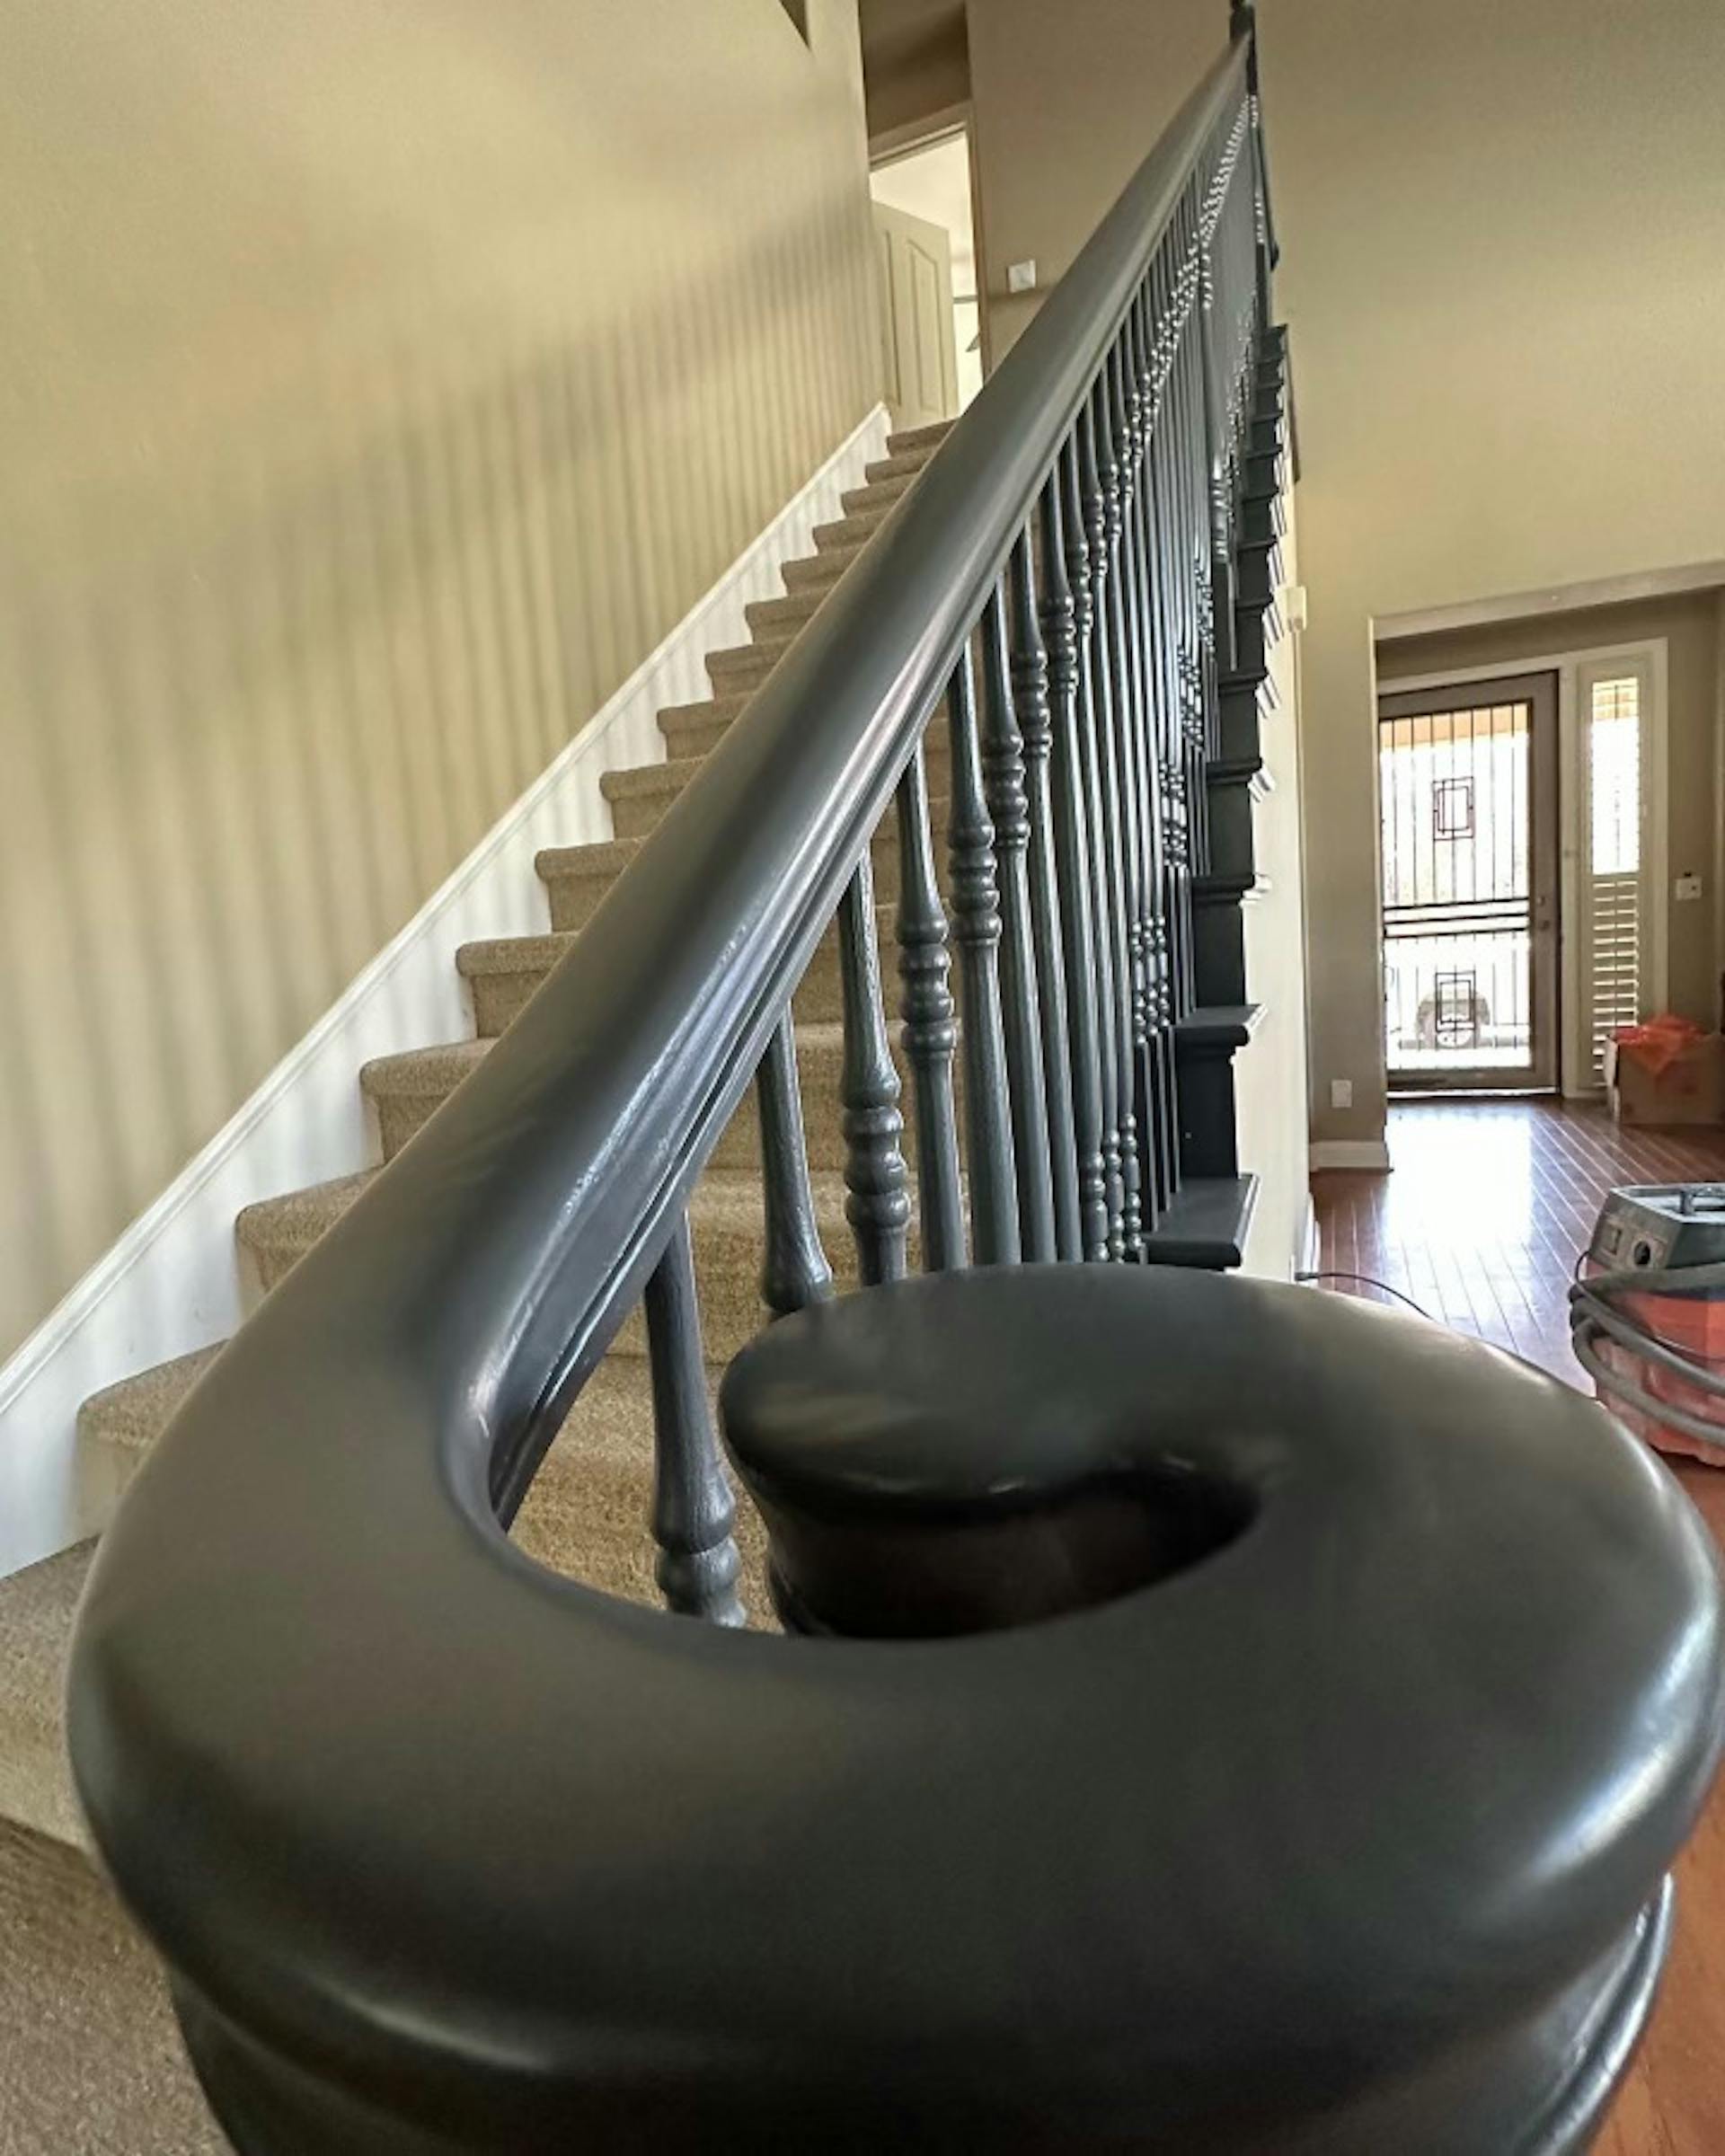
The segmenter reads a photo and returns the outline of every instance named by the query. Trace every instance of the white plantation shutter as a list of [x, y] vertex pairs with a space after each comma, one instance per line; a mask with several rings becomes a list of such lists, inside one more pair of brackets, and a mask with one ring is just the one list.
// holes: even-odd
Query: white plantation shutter
[[1586, 792], [1583, 930], [1584, 986], [1591, 1071], [1595, 1082], [1603, 1082], [1606, 1046], [1614, 1029], [1632, 1023], [1642, 1014], [1647, 908], [1644, 833], [1645, 699], [1643, 676], [1637, 669], [1582, 679], [1582, 771]]

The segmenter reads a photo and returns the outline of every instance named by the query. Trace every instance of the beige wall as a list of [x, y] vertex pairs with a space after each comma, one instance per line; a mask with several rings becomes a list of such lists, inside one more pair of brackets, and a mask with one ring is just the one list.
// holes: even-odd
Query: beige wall
[[[1044, 294], [1063, 274], [1226, 39], [1227, 0], [1070, 0], [1052, 8], [1040, 0], [969, 0], [969, 44], [989, 349], [996, 364], [1026, 326]], [[1038, 264], [1039, 293], [1010, 297], [1006, 291], [1006, 266], [1028, 259]]]
[[[1305, 643], [1306, 832], [1315, 1129], [1322, 1137], [1373, 1139], [1384, 1113], [1376, 940], [1372, 666], [1374, 617], [1725, 558], [1725, 428], [1718, 424], [1718, 355], [1725, 344], [1725, 159], [1717, 155], [1719, 84], [1725, 80], [1725, 10], [1713, 0], [1264, 0], [1263, 81], [1304, 473], [1300, 508], [1312, 623]], [[1056, 12], [1030, 0], [971, 0], [969, 45], [990, 291], [1023, 254], [1062, 270], [1224, 35], [1220, 0], [1073, 0]], [[1331, 1077], [1354, 1081], [1352, 1111], [1327, 1108]], [[995, 306], [996, 351], [1021, 324]]]
[[1377, 680], [1386, 689], [1398, 681], [1495, 666], [1510, 672], [1520, 663], [1594, 648], [1663, 640], [1668, 649], [1667, 810], [1668, 877], [1699, 873], [1707, 888], [1703, 900], [1668, 906], [1668, 997], [1669, 1007], [1710, 1025], [1718, 1021], [1720, 956], [1715, 948], [1713, 895], [1720, 669], [1720, 593], [1711, 590], [1629, 604], [1559, 611], [1503, 623], [1379, 642]]
[[28, 0], [9, 13], [0, 137], [10, 270], [0, 284], [0, 1354], [15, 1343], [226, 1116], [874, 402], [877, 368], [855, 0], [811, 0], [809, 47], [774, 0], [298, 0], [295, 6]]

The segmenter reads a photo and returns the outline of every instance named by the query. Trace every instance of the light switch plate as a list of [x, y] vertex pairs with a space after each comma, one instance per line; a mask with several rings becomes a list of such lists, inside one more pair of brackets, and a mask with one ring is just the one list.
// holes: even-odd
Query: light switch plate
[[1037, 284], [1037, 264], [1033, 258], [1009, 265], [1007, 271], [1007, 287], [1010, 294], [1020, 294], [1034, 290]]
[[1353, 1105], [1353, 1088], [1351, 1080], [1343, 1078], [1333, 1078], [1330, 1082], [1331, 1105], [1332, 1109], [1350, 1109]]
[[1676, 877], [1674, 886], [1674, 898], [1679, 902], [1698, 901], [1703, 896], [1703, 879], [1699, 874], [1689, 873]]

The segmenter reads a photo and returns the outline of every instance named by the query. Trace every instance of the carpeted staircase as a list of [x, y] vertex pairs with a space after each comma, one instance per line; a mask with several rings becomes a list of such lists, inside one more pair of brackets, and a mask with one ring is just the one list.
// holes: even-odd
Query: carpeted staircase
[[[94, 1543], [85, 1543], [0, 1582], [0, 2156], [198, 2156], [224, 2147], [183, 2059], [155, 1962], [82, 1852], [83, 1833], [64, 1764], [61, 1686], [71, 1624]], [[946, 428], [897, 436], [845, 501], [845, 518], [816, 530], [816, 553], [783, 566], [786, 596], [749, 605], [750, 644], [707, 656], [712, 699], [659, 713], [669, 761], [605, 776], [615, 836], [606, 843], [544, 852], [536, 863], [548, 899], [549, 932], [467, 944], [453, 959], [471, 989], [477, 1037], [380, 1058], [357, 1074], [375, 1114], [382, 1162], [389, 1162], [478, 1064], [587, 922], [610, 884], [932, 455]], [[519, 1544], [548, 1567], [621, 1595], [657, 1603], [649, 1519], [653, 1418], [640, 1316], [627, 1322], [548, 1455], [513, 1531]], [[761, 1323], [762, 1212], [756, 1112], [751, 1093], [721, 1142], [690, 1208], [706, 1345], [714, 1375]], [[840, 1284], [854, 1277], [854, 1252], [845, 1216], [839, 1095], [841, 1001], [836, 937], [828, 934], [794, 1002], [813, 1189], [827, 1253]], [[236, 1221], [237, 1258], [250, 1294], [266, 1294], [364, 1188], [376, 1169], [246, 1206]], [[122, 1483], [217, 1351], [213, 1348], [131, 1377], [85, 1403], [79, 1443], [108, 1454]], [[757, 1525], [745, 1508], [738, 1524], [751, 1622], [768, 1621]], [[874, 847], [886, 973], [892, 977], [886, 904], [897, 897], [897, 854], [889, 821]], [[930, 730], [930, 791], [946, 795], [945, 743]]]

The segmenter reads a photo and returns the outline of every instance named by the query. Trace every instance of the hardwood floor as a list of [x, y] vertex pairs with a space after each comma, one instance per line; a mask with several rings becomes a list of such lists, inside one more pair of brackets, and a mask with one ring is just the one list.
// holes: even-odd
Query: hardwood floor
[[[1410, 1100], [1391, 1109], [1392, 1175], [1324, 1171], [1312, 1179], [1323, 1268], [1372, 1276], [1419, 1303], [1432, 1318], [1506, 1347], [1585, 1389], [1588, 1384], [1569, 1348], [1566, 1291], [1605, 1192], [1617, 1184], [1725, 1179], [1725, 1131], [1622, 1132], [1603, 1109], [1538, 1100]], [[1677, 1869], [1677, 1917], [1672, 1955], [1651, 2028], [1597, 2148], [1597, 2156], [1725, 2156], [1725, 1782], [1721, 1785]], [[1725, 1546], [1725, 1468], [1672, 1462], [1719, 1541]], [[1374, 1288], [1340, 1284], [1342, 1290], [1388, 1300]]]

